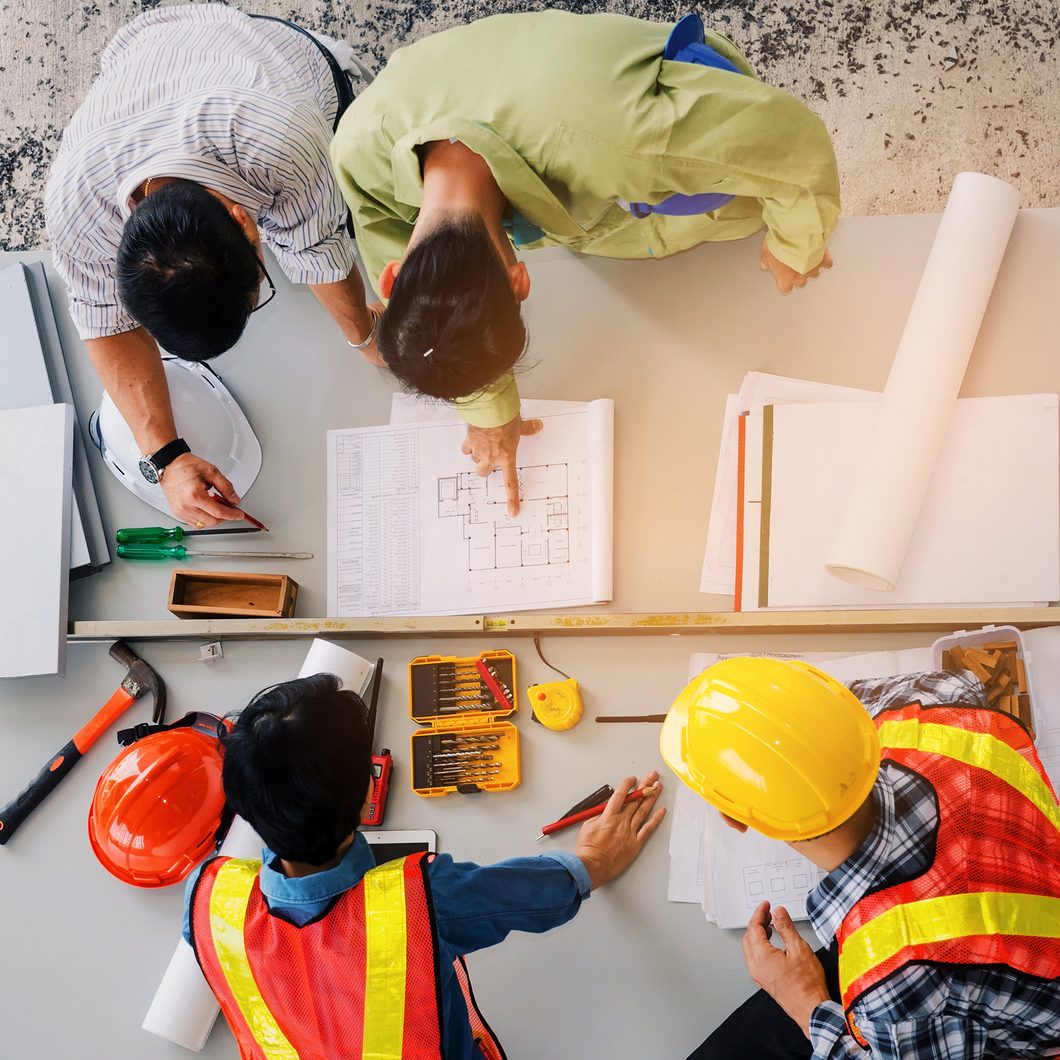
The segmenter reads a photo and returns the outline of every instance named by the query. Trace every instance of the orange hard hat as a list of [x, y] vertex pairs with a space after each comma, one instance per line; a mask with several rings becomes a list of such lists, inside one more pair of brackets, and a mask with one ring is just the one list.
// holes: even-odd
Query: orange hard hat
[[222, 784], [222, 745], [220, 736], [224, 723], [210, 715], [194, 714], [173, 726], [157, 728], [123, 749], [98, 780], [88, 819], [89, 841], [99, 861], [111, 874], [126, 883], [147, 888], [163, 887], [182, 881], [213, 848], [224, 819], [225, 799]]

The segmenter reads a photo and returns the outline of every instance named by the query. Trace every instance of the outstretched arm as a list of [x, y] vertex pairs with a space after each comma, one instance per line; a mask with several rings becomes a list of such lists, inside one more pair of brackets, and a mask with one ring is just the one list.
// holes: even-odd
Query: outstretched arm
[[[89, 355], [104, 386], [128, 425], [142, 454], [151, 454], [178, 437], [161, 357], [156, 343], [144, 329], [139, 327], [119, 334], [85, 340]], [[240, 502], [230, 482], [215, 466], [191, 452], [175, 459], [165, 470], [160, 482], [174, 516], [180, 521], [210, 525], [243, 517], [236, 507]], [[208, 492], [212, 486], [219, 497]]]

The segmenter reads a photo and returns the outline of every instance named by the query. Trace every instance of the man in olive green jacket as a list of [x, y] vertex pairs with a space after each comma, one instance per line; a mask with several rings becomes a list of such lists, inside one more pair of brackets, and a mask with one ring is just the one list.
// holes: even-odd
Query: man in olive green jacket
[[453, 401], [469, 425], [465, 449], [483, 474], [503, 469], [512, 513], [519, 509], [515, 459], [520, 436], [540, 430], [540, 421], [523, 421], [512, 368], [527, 344], [518, 304], [529, 295], [529, 276], [514, 250], [562, 245], [583, 253], [620, 258], [663, 257], [707, 241], [740, 239], [766, 228], [760, 259], [784, 292], [831, 265], [826, 243], [840, 215], [838, 180], [831, 143], [823, 123], [797, 99], [758, 80], [742, 54], [723, 36], [704, 32], [697, 16], [688, 16], [676, 27], [611, 14], [585, 15], [546, 11], [494, 16], [432, 36], [399, 51], [344, 115], [330, 149], [333, 167], [352, 214], [358, 244], [373, 285], [390, 302], [378, 325], [377, 346], [389, 369], [412, 390]]

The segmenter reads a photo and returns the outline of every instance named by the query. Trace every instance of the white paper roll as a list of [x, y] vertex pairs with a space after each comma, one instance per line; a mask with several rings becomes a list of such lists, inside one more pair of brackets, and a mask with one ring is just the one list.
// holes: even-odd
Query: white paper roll
[[[142, 1025], [143, 1029], [192, 1051], [202, 1051], [219, 1011], [219, 1006], [199, 967], [191, 947], [181, 937]], [[374, 666], [353, 652], [327, 641], [315, 639], [297, 676], [304, 677], [319, 673], [332, 673], [339, 677], [346, 689], [363, 694], [369, 683]], [[242, 818], [236, 816], [219, 851], [220, 855], [241, 858], [260, 858], [263, 843], [257, 834]]]
[[333, 673], [341, 680], [344, 689], [362, 694], [367, 690], [374, 670], [374, 665], [353, 652], [334, 643], [321, 639], [314, 639], [298, 676], [305, 677], [320, 673]]
[[888, 378], [879, 414], [859, 473], [852, 483], [825, 568], [836, 577], [862, 587], [886, 591], [894, 589], [941, 448], [968, 363], [1019, 208], [1019, 191], [1001, 180], [978, 173], [960, 173], [955, 180]]

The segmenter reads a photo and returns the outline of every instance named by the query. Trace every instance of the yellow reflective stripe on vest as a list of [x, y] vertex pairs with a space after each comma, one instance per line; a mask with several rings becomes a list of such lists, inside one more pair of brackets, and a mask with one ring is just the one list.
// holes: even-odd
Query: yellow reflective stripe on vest
[[407, 942], [405, 883], [403, 858], [367, 872], [363, 879], [366, 935], [366, 972], [363, 1043], [363, 1057], [367, 1060], [400, 1060], [402, 1055], [405, 1014]]
[[223, 974], [256, 1042], [269, 1060], [298, 1060], [298, 1054], [286, 1038], [260, 994], [246, 955], [244, 935], [244, 925], [250, 896], [261, 866], [261, 862], [233, 859], [226, 862], [218, 871], [210, 894], [209, 911], [212, 939]]
[[973, 732], [942, 724], [920, 722], [916, 717], [899, 721], [887, 721], [879, 726], [880, 741], [884, 748], [913, 749], [945, 756], [968, 765], [988, 771], [1021, 793], [1046, 816], [1056, 829], [1060, 832], [1060, 808], [1042, 777], [1031, 763], [1005, 742], [989, 734]]
[[851, 984], [907, 947], [976, 935], [1013, 935], [1046, 938], [1060, 938], [1060, 898], [1020, 894], [986, 892], [943, 896], [895, 906], [861, 927], [844, 940], [840, 949], [839, 970], [841, 993], [845, 996]]

